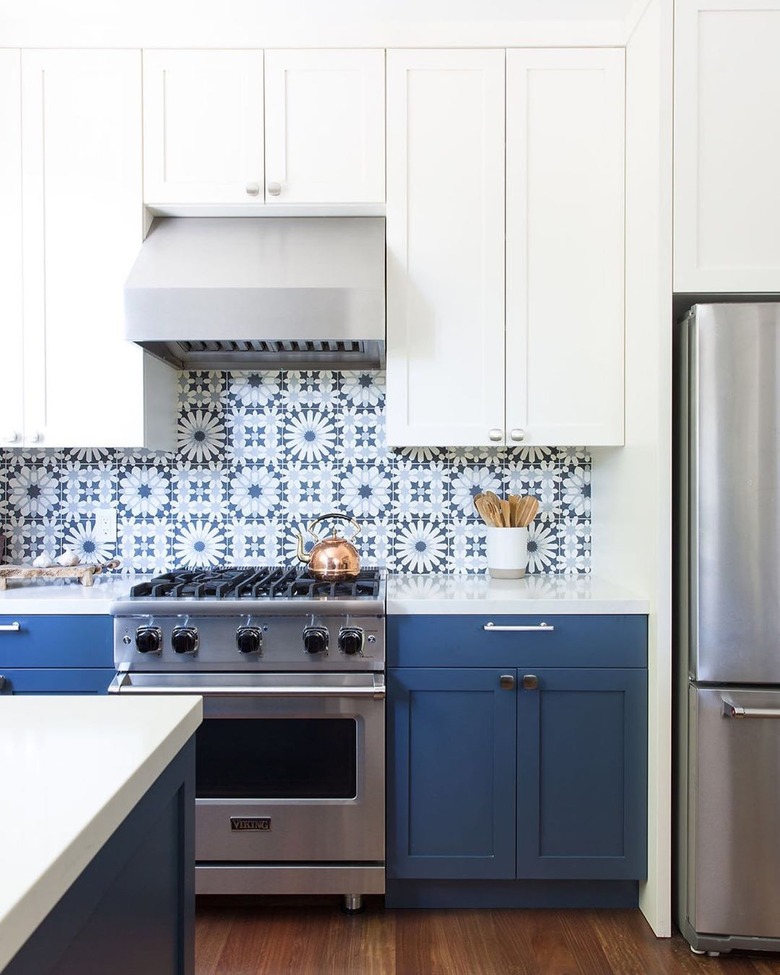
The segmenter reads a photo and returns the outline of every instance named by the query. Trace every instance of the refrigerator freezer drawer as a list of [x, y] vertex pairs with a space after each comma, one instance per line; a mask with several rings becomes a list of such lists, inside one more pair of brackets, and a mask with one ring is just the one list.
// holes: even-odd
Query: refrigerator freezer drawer
[[780, 691], [724, 687], [704, 689], [689, 685], [688, 766], [687, 921], [696, 933], [767, 938], [780, 938], [780, 708]]

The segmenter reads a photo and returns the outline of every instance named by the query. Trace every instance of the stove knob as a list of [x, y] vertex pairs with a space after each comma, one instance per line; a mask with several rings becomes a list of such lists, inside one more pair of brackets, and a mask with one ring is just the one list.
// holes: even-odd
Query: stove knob
[[303, 633], [304, 648], [307, 653], [314, 654], [327, 653], [329, 641], [329, 632], [326, 626], [305, 626]]
[[356, 655], [362, 653], [364, 642], [364, 634], [361, 628], [354, 626], [342, 626], [339, 631], [338, 642], [339, 649], [346, 655]]
[[260, 627], [247, 625], [239, 627], [236, 632], [236, 643], [238, 651], [242, 654], [262, 654], [262, 631]]
[[135, 641], [138, 652], [145, 654], [148, 653], [160, 654], [162, 647], [162, 631], [157, 626], [139, 626], [136, 631]]
[[178, 626], [173, 629], [171, 637], [171, 641], [173, 649], [177, 654], [196, 654], [199, 643], [199, 638], [197, 629], [189, 626]]

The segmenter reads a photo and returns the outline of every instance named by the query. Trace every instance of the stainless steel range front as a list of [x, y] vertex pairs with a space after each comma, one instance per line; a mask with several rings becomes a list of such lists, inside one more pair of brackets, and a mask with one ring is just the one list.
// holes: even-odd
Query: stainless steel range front
[[196, 892], [218, 894], [343, 893], [348, 910], [360, 909], [363, 893], [384, 893], [385, 659], [385, 580], [381, 570], [364, 569], [353, 583], [318, 583], [306, 570], [277, 567], [231, 567], [202, 571], [176, 570], [134, 587], [129, 597], [113, 604], [116, 676], [109, 691], [121, 694], [198, 694], [204, 697], [204, 719], [196, 742]]

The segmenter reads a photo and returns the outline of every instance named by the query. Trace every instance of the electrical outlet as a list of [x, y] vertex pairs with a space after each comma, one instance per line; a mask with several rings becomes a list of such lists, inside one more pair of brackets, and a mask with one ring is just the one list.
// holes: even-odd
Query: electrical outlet
[[116, 508], [100, 508], [95, 510], [94, 531], [94, 537], [96, 541], [111, 542], [116, 542], [117, 532], [117, 517]]

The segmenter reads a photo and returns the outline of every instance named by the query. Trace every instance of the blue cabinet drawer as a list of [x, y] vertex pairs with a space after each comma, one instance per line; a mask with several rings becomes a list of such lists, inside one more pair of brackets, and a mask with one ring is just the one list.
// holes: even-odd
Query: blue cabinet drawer
[[0, 667], [0, 700], [4, 694], [100, 694], [107, 693], [107, 689], [116, 671], [106, 668], [39, 669], [7, 668]]
[[389, 617], [387, 625], [387, 661], [389, 667], [473, 666], [496, 667], [645, 667], [647, 660], [647, 617], [640, 615], [565, 615], [561, 616], [441, 615], [403, 615]]
[[1, 615], [0, 620], [0, 669], [8, 667], [23, 668], [49, 667], [56, 668], [81, 668], [100, 667], [109, 668], [113, 666], [113, 621], [111, 617], [98, 615], [26, 616]]

